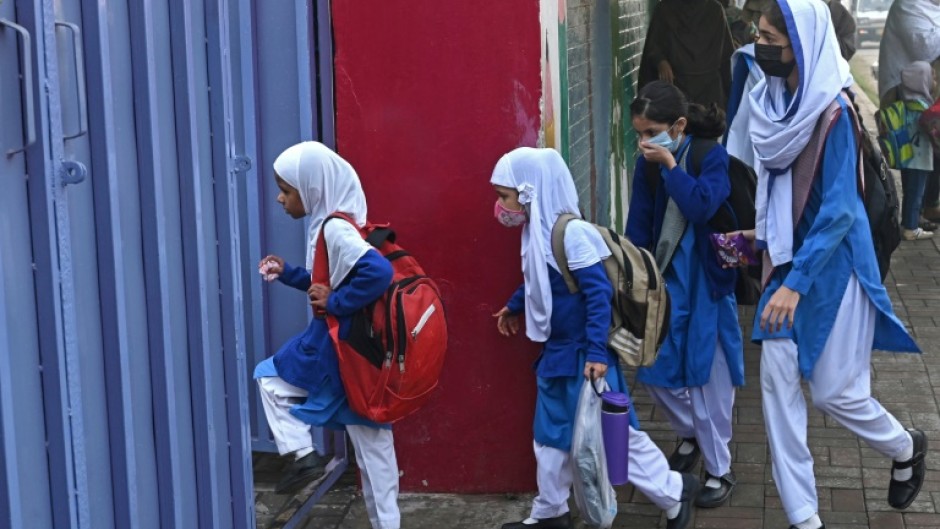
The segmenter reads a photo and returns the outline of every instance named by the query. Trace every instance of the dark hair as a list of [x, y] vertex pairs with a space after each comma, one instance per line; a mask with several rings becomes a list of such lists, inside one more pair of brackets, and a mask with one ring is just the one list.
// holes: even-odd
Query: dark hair
[[726, 126], [725, 113], [714, 102], [707, 107], [694, 103], [690, 104], [683, 92], [674, 85], [663, 81], [653, 81], [642, 88], [637, 97], [630, 105], [631, 115], [635, 117], [644, 117], [650, 121], [672, 125], [681, 117], [685, 117], [689, 121], [685, 131], [692, 136], [706, 138], [717, 138], [724, 134]]
[[770, 1], [762, 11], [762, 15], [766, 18], [769, 24], [776, 29], [789, 38], [789, 33], [787, 28], [786, 21], [781, 8], [777, 1], [775, 0], [774, 1]]

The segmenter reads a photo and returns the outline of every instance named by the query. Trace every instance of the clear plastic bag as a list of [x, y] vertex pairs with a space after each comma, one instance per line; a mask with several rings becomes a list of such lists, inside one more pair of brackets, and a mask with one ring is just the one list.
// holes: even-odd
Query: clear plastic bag
[[[617, 502], [616, 493], [609, 481], [601, 421], [601, 398], [592, 386], [592, 382], [585, 380], [581, 390], [574, 425], [571, 454], [574, 478], [573, 486], [575, 500], [582, 517], [589, 525], [604, 529], [610, 529], [617, 514]], [[597, 391], [602, 392], [608, 388], [605, 380], [595, 381]]]

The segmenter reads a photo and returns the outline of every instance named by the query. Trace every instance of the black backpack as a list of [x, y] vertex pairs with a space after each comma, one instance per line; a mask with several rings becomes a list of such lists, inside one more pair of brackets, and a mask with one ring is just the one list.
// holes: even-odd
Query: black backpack
[[[717, 233], [726, 233], [740, 230], [753, 229], [756, 225], [755, 201], [757, 182], [756, 172], [748, 165], [738, 158], [729, 155], [729, 168], [728, 173], [731, 185], [730, 195], [725, 202], [708, 222], [710, 228]], [[761, 264], [755, 264], [739, 270], [735, 291], [737, 303], [741, 305], [757, 305], [761, 294]], [[689, 155], [692, 173], [696, 176], [700, 174], [702, 162], [709, 152], [719, 143], [713, 139], [701, 138], [692, 138]], [[659, 180], [657, 171], [648, 171], [646, 175], [651, 189], [654, 195]]]
[[895, 182], [882, 153], [864, 127], [857, 105], [854, 105], [861, 129], [858, 135], [861, 152], [864, 187], [863, 200], [871, 230], [872, 240], [879, 267], [882, 282], [884, 282], [889, 269], [891, 255], [899, 245], [901, 240], [900, 211], [900, 204]]

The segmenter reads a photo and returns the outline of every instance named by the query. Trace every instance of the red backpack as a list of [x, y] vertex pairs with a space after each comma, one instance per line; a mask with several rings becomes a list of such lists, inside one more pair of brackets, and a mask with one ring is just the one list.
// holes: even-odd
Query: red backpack
[[[334, 219], [341, 219], [356, 227], [362, 237], [389, 261], [393, 269], [392, 281], [385, 293], [374, 302], [353, 315], [348, 335], [343, 340], [339, 336], [339, 320], [327, 314], [328, 327], [338, 355], [341, 378], [352, 410], [377, 423], [390, 423], [401, 419], [417, 410], [426, 402], [437, 385], [447, 345], [446, 321], [438, 287], [424, 272], [417, 260], [395, 243], [395, 233], [386, 225], [368, 224], [360, 228], [348, 215], [336, 212], [326, 218], [323, 225]], [[324, 231], [321, 227], [315, 256], [312, 280], [315, 284], [329, 284], [329, 266]]]
[[940, 98], [933, 105], [923, 112], [919, 120], [919, 125], [921, 130], [931, 142], [935, 151], [940, 150]]

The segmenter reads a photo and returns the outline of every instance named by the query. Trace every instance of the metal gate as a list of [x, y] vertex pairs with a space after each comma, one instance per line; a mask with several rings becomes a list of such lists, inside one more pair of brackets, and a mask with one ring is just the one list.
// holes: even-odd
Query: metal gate
[[332, 142], [331, 57], [327, 0], [295, 2], [252, 0], [157, 0], [151, 1], [1, 0], [0, 11], [0, 292], [0, 526], [15, 528], [253, 528], [251, 449], [271, 449], [250, 375], [253, 364], [306, 324], [305, 300], [262, 287], [254, 266], [264, 253], [278, 253], [296, 261], [303, 253], [304, 230], [274, 208], [274, 185], [268, 168], [279, 150], [305, 138]]

